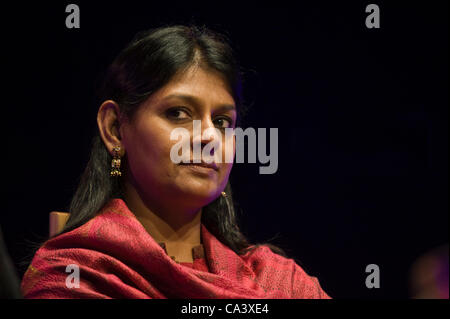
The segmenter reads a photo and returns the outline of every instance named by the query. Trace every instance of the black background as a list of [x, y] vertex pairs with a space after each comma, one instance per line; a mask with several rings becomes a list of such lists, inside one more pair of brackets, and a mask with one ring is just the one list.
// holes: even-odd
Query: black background
[[[94, 97], [95, 84], [103, 70], [138, 31], [167, 24], [182, 23], [205, 24], [213, 29], [228, 34], [248, 75], [245, 87], [247, 103], [252, 105], [243, 125], [257, 128], [277, 127], [279, 131], [279, 168], [275, 175], [258, 175], [258, 164], [234, 164], [231, 180], [236, 201], [242, 211], [240, 217], [242, 228], [252, 241], [264, 241], [277, 235], [275, 242], [300, 263], [308, 273], [318, 277], [324, 290], [333, 298], [408, 298], [408, 271], [413, 261], [423, 253], [448, 241], [448, 2], [374, 1], [341, 1], [264, 4], [260, 2], [163, 3], [152, 1], [90, 1], [35, 1], [2, 5], [3, 44], [2, 101], [3, 156], [7, 161], [2, 168], [6, 203], [0, 215], [0, 221], [9, 250], [20, 277], [25, 270], [31, 242], [45, 238], [48, 231], [48, 213], [53, 210], [65, 210], [87, 161], [98, 105]], [[381, 289], [366, 289], [365, 266], [376, 263], [381, 270]], [[65, 7], [70, 3], [79, 4], [81, 12], [81, 29], [67, 29]], [[365, 7], [370, 3], [378, 4], [381, 11], [381, 29], [367, 29]]]

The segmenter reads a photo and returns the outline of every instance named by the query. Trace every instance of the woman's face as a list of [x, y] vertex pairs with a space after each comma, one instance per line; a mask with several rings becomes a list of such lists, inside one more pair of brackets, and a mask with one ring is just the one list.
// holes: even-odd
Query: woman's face
[[[225, 82], [217, 73], [206, 71], [200, 68], [191, 68], [186, 72], [177, 76], [166, 85], [155, 93], [140, 106], [132, 120], [127, 121], [120, 128], [121, 139], [126, 155], [126, 178], [138, 191], [141, 195], [152, 201], [171, 201], [172, 204], [200, 208], [217, 198], [226, 186], [232, 165], [232, 163], [225, 163], [225, 127], [235, 127], [236, 115], [235, 102]], [[171, 139], [171, 132], [176, 128], [184, 128], [190, 133], [190, 160], [193, 160], [194, 140], [201, 145], [201, 149], [214, 138], [203, 137], [193, 131], [193, 120], [199, 120], [201, 124], [201, 134], [208, 128], [218, 128], [222, 134], [222, 138], [213, 141], [222, 143], [221, 154], [214, 154], [222, 158], [221, 163], [216, 163], [215, 168], [207, 168], [194, 165], [176, 164], [171, 159], [171, 148], [180, 141]], [[229, 137], [234, 140], [231, 142], [233, 155], [235, 150], [234, 137]]]

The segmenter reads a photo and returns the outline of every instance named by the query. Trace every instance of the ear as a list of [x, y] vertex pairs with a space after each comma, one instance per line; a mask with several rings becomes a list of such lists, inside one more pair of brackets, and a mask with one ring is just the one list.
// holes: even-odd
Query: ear
[[120, 124], [119, 119], [120, 113], [120, 109], [118, 105], [114, 100], [108, 100], [103, 102], [98, 111], [97, 118], [97, 122], [99, 130], [100, 135], [104, 143], [108, 150], [111, 155], [113, 154], [112, 149], [116, 146], [121, 146], [121, 157], [124, 152], [123, 145], [121, 141], [120, 130], [119, 131]]

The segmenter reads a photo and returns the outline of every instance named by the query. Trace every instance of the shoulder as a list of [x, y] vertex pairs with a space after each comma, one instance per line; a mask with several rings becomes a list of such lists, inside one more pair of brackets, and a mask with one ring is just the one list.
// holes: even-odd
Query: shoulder
[[[23, 277], [21, 286], [23, 294], [26, 298], [69, 298], [76, 296], [83, 298], [124, 297], [124, 295], [145, 297], [138, 293], [129, 294], [133, 289], [123, 283], [130, 282], [129, 277], [141, 282], [141, 275], [130, 266], [139, 263], [136, 251], [142, 250], [146, 240], [143, 228], [133, 216], [119, 207], [113, 202], [103, 209], [92, 219], [80, 226], [70, 231], [49, 239], [37, 250], [29, 267]], [[68, 290], [65, 282], [74, 269], [79, 269], [81, 279], [80, 283], [81, 288]]]
[[92, 264], [93, 260], [97, 259], [94, 253], [88, 250], [70, 249], [57, 249], [53, 248], [46, 243], [35, 254], [32, 261], [22, 279], [21, 286], [22, 295], [26, 298], [81, 298], [91, 296], [95, 298], [103, 298], [102, 294], [91, 291], [84, 286], [82, 290], [76, 289], [72, 289], [68, 283], [72, 279], [69, 275], [76, 275], [80, 273], [80, 267], [85, 272], [89, 273], [93, 268]]
[[286, 287], [290, 287], [290, 294], [292, 298], [319, 299], [326, 299], [330, 298], [322, 288], [317, 277], [309, 275], [306, 271], [291, 258], [283, 256], [272, 251], [270, 247], [266, 245], [261, 245], [251, 250], [244, 255], [242, 257], [261, 282], [272, 285], [277, 282]]
[[[131, 268], [120, 253], [115, 254], [107, 245], [101, 245], [105, 248], [101, 249], [95, 244], [90, 245], [85, 240], [83, 236], [79, 236], [80, 232], [83, 233], [83, 229], [77, 229], [71, 232], [63, 234], [49, 240], [38, 249], [22, 279], [21, 286], [22, 294], [26, 298], [123, 298], [131, 292], [133, 296], [145, 297], [140, 294], [134, 295], [135, 290], [127, 286], [130, 278], [140, 278], [139, 274]], [[74, 280], [79, 282], [79, 286], [71, 284]]]

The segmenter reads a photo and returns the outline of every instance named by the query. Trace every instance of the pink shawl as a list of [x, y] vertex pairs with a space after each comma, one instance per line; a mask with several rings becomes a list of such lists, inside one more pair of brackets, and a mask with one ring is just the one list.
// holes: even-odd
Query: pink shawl
[[[165, 251], [147, 232], [129, 209], [124, 201], [116, 198], [103, 207], [97, 216], [78, 228], [48, 240], [37, 252], [23, 278], [21, 287], [25, 298], [238, 298], [331, 298], [321, 289], [318, 279], [309, 275], [291, 259], [286, 258], [274, 253], [267, 247], [263, 246], [240, 256], [219, 241], [202, 224], [201, 229], [202, 244], [205, 250], [205, 262], [210, 272], [181, 265], [170, 258]], [[68, 288], [65, 281], [72, 272], [66, 272], [66, 266], [74, 264], [79, 267], [79, 288]]]

